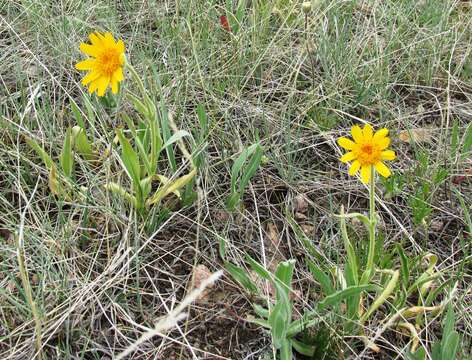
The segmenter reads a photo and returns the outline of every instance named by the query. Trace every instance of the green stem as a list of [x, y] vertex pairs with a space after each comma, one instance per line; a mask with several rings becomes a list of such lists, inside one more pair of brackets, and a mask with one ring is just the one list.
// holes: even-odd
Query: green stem
[[374, 168], [372, 165], [371, 169], [371, 173], [369, 191], [369, 202], [370, 206], [369, 217], [369, 244], [368, 257], [367, 262], [366, 269], [362, 277], [361, 284], [365, 284], [369, 282], [373, 275], [374, 269], [374, 262], [375, 252], [376, 238], [375, 234], [376, 222], [377, 222], [375, 212], [375, 177]]
[[134, 68], [127, 60], [126, 58], [125, 60], [125, 66], [130, 72], [134, 81], [136, 82], [142, 95], [143, 99], [146, 99], [147, 95], [146, 91], [145, 90], [144, 85], [142, 81]]
[[157, 163], [162, 144], [162, 139], [160, 133], [160, 129], [157, 116], [157, 111], [155, 106], [148, 94], [140, 77], [133, 66], [125, 59], [125, 65], [131, 74], [132, 78], [136, 82], [141, 93], [142, 98], [147, 111], [146, 117], [150, 127], [151, 135], [151, 147], [150, 162], [152, 167], [152, 171], [149, 176], [153, 175], [157, 169]]
[[35, 337], [36, 357], [40, 360], [43, 358], [42, 349], [42, 324], [41, 317], [39, 313], [38, 309], [34, 300], [28, 273], [25, 262], [25, 254], [23, 244], [23, 232], [21, 229], [19, 234], [16, 236], [17, 256], [18, 263], [20, 272], [20, 276], [27, 301], [31, 309], [32, 314], [35, 325], [34, 331]]

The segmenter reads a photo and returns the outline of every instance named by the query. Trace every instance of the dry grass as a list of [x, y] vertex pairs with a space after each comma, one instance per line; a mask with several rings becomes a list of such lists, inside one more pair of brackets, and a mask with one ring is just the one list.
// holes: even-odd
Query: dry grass
[[[394, 248], [399, 242], [413, 259], [430, 252], [438, 255], [442, 281], [458, 282], [453, 302], [465, 354], [470, 352], [471, 318], [470, 226], [466, 218], [471, 209], [471, 153], [454, 152], [451, 138], [457, 128], [461, 145], [472, 116], [471, 4], [467, 1], [324, 1], [309, 15], [307, 24], [297, 2], [278, 0], [282, 18], [264, 1], [247, 2], [239, 33], [228, 33], [221, 28], [218, 17], [226, 12], [218, 0], [178, 1], [179, 15], [174, 1], [42, 1], [0, 1], [0, 358], [5, 359], [35, 359], [35, 321], [17, 261], [17, 251], [24, 251], [28, 279], [40, 319], [42, 354], [45, 359], [112, 359], [128, 349], [161, 318], [172, 312], [191, 290], [193, 269], [204, 264], [210, 273], [223, 269], [218, 249], [223, 238], [229, 259], [242, 265], [245, 252], [257, 258], [268, 268], [283, 259], [297, 259], [293, 288], [297, 314], [313, 308], [321, 293], [305, 264], [306, 249], [288, 219], [295, 219], [329, 265], [342, 266], [345, 257], [335, 215], [342, 204], [349, 211], [365, 212], [368, 207], [367, 191], [356, 178], [348, 178], [335, 141], [351, 124], [366, 120], [392, 129], [393, 145], [398, 154], [393, 180], [382, 182], [378, 196], [381, 221], [378, 230], [384, 240], [381, 258], [388, 264], [398, 264]], [[198, 137], [200, 130], [195, 110], [200, 103], [209, 117], [209, 132], [203, 140], [202, 163], [194, 189], [198, 197], [192, 205], [166, 213], [159, 208], [142, 220], [125, 203], [103, 190], [107, 180], [126, 183], [126, 176], [118, 164], [116, 150], [97, 167], [77, 157], [77, 185], [89, 188], [85, 203], [60, 201], [48, 190], [48, 171], [24, 141], [24, 135], [32, 136], [56, 158], [61, 150], [66, 127], [75, 123], [69, 105], [75, 100], [86, 114], [90, 135], [102, 153], [113, 139], [113, 129], [123, 124], [121, 114], [133, 112], [123, 97], [101, 101], [86, 94], [72, 65], [80, 59], [78, 45], [94, 29], [109, 30], [124, 39], [131, 62], [139, 69], [154, 97], [165, 102], [179, 127]], [[226, 274], [205, 295], [186, 309], [188, 316], [173, 329], [138, 345], [129, 359], [274, 359], [269, 332], [247, 322], [253, 300]], [[321, 318], [318, 341], [325, 335], [331, 344], [326, 358], [371, 358], [402, 359], [410, 338], [391, 328], [380, 334], [387, 312], [386, 308], [364, 325], [368, 336], [378, 333], [379, 355], [366, 350], [358, 339], [338, 333], [342, 317]], [[242, 207], [232, 214], [225, 210], [231, 164], [242, 148], [260, 139], [267, 158], [246, 190]], [[442, 315], [432, 316], [420, 331], [421, 344], [426, 346], [440, 335]], [[400, 130], [428, 128], [433, 135], [410, 144], [399, 139]], [[363, 254], [363, 230], [354, 222], [349, 227]], [[171, 173], [168, 161], [158, 164], [163, 174]], [[431, 212], [417, 223], [424, 207]], [[91, 112], [85, 108], [85, 99], [91, 100]], [[436, 181], [440, 171], [446, 173], [444, 180]]]

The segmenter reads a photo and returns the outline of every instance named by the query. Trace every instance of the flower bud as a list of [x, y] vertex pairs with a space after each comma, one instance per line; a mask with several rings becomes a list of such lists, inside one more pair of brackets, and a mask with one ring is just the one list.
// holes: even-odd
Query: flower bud
[[302, 7], [304, 13], [307, 14], [311, 11], [312, 7], [311, 1], [305, 1], [307, 2], [303, 2]]

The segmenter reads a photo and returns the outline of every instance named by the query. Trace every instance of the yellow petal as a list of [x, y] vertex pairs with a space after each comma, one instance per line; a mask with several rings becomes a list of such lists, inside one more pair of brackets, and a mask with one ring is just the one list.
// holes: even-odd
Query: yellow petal
[[123, 80], [123, 73], [122, 68], [119, 68], [115, 70], [112, 76], [113, 80], [118, 81], [118, 82]]
[[391, 175], [391, 171], [390, 170], [385, 164], [380, 161], [376, 163], [375, 164], [375, 168], [379, 174], [383, 176], [384, 177], [388, 177]]
[[361, 170], [361, 181], [365, 184], [369, 183], [369, 181], [371, 177], [371, 165], [362, 165]]
[[352, 136], [355, 142], [358, 143], [362, 142], [363, 140], [363, 136], [362, 129], [357, 125], [353, 125], [351, 129]]
[[355, 143], [351, 140], [347, 138], [343, 137], [342, 137], [337, 140], [337, 141], [339, 145], [340, 146], [347, 150], [353, 150], [355, 146]]
[[119, 40], [116, 45], [116, 49], [120, 52], [122, 53], [125, 52], [125, 46], [123, 41], [121, 40]]
[[85, 86], [89, 83], [97, 79], [101, 75], [97, 72], [91, 71], [93, 72], [90, 72], [82, 79], [81, 84]]
[[89, 59], [91, 58], [84, 60], [74, 65], [77, 70], [89, 70], [93, 69], [96, 63], [97, 62], [93, 59]]
[[346, 162], [354, 160], [357, 157], [356, 154], [352, 151], [343, 155], [340, 159], [340, 161], [345, 163]]
[[99, 32], [95, 32], [96, 36], [101, 40], [102, 44], [105, 44], [105, 40], [106, 42], [105, 38], [104, 34], [103, 34]]
[[115, 45], [115, 41], [111, 33], [110, 32], [106, 32], [104, 36], [106, 40], [108, 45]]
[[90, 83], [88, 90], [90, 94], [91, 94], [97, 90], [99, 84], [99, 80], [98, 78], [96, 79]]
[[361, 165], [361, 163], [357, 160], [353, 162], [349, 169], [349, 175], [354, 176], [358, 171]]
[[385, 149], [389, 146], [390, 142], [390, 138], [386, 137], [377, 142], [377, 146], [378, 146], [380, 150], [384, 150]]
[[118, 81], [116, 81], [112, 80], [111, 83], [111, 85], [112, 93], [115, 94], [118, 92]]
[[370, 124], [366, 124], [364, 127], [363, 132], [364, 140], [367, 141], [371, 140], [373, 136], [373, 129], [371, 125]]
[[90, 35], [89, 33], [89, 38], [92, 44], [93, 45], [97, 46], [101, 46], [102, 45], [102, 41], [100, 37], [95, 33], [91, 33]]
[[89, 44], [83, 43], [81, 43], [80, 46], [80, 50], [86, 54], [93, 57], [97, 57], [100, 51], [99, 48]]
[[389, 131], [388, 129], [384, 128], [382, 128], [375, 132], [374, 136], [373, 137], [374, 141], [378, 141], [387, 136]]
[[104, 96], [106, 89], [110, 82], [110, 78], [105, 76], [103, 76], [98, 79], [98, 84], [97, 95], [101, 97]]
[[396, 157], [396, 155], [394, 151], [391, 150], [381, 151], [381, 159], [384, 160], [394, 160]]

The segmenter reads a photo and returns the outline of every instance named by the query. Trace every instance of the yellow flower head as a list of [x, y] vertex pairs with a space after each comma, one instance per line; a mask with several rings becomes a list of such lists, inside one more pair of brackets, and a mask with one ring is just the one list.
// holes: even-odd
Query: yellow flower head
[[97, 96], [103, 96], [108, 86], [111, 84], [111, 89], [114, 94], [118, 92], [118, 83], [123, 80], [123, 72], [122, 68], [125, 60], [124, 54], [126, 49], [122, 40], [115, 42], [112, 34], [108, 32], [104, 34], [97, 32], [89, 35], [91, 44], [83, 43], [80, 44], [80, 50], [91, 57], [76, 64], [75, 68], [79, 70], [89, 71], [87, 75], [82, 79], [82, 85], [87, 86], [90, 93], [97, 91]]
[[353, 141], [344, 137], [338, 138], [338, 144], [342, 147], [350, 151], [339, 158], [343, 162], [353, 161], [348, 173], [353, 176], [360, 170], [362, 183], [369, 183], [371, 176], [372, 165], [378, 173], [384, 177], [388, 177], [392, 174], [389, 168], [381, 161], [386, 160], [394, 160], [396, 156], [394, 151], [390, 150], [386, 150], [390, 143], [390, 139], [388, 136], [388, 129], [383, 128], [374, 133], [371, 126], [367, 123], [362, 130], [358, 125], [354, 125], [351, 130]]

